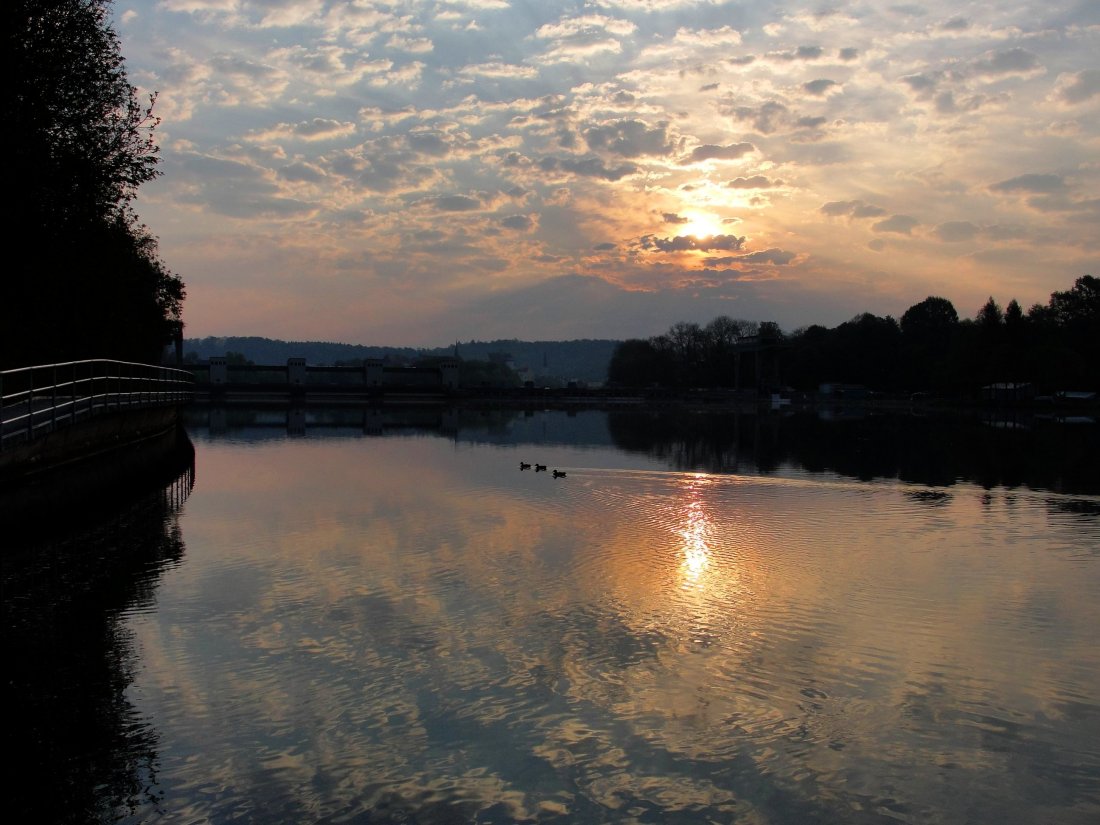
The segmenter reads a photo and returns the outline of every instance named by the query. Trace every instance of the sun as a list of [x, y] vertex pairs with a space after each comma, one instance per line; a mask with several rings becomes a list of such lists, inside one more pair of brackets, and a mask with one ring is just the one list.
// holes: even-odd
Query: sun
[[711, 237], [721, 234], [722, 228], [722, 222], [720, 217], [711, 213], [696, 211], [687, 211], [684, 216], [689, 220], [680, 227], [680, 234], [692, 236], [697, 239]]

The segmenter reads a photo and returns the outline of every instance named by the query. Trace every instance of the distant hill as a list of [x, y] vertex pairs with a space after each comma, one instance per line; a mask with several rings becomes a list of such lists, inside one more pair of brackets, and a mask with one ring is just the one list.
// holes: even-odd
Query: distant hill
[[[419, 358], [454, 355], [455, 347], [421, 348], [372, 346], [325, 342], [284, 341], [259, 337], [230, 337], [185, 338], [183, 349], [185, 357], [193, 355], [202, 360], [232, 352], [241, 354], [247, 359], [261, 365], [282, 365], [290, 357], [304, 357], [309, 365], [329, 365], [371, 358], [382, 358], [401, 363], [414, 361]], [[493, 355], [509, 354], [517, 371], [528, 367], [534, 376], [590, 382], [602, 382], [606, 380], [608, 365], [618, 340], [587, 339], [567, 341], [524, 341], [505, 340], [458, 342], [457, 347], [459, 358], [486, 361]]]

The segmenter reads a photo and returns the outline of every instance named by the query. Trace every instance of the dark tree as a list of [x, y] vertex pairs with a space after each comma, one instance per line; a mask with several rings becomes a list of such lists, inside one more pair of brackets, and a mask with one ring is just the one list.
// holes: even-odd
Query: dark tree
[[646, 386], [658, 380], [658, 366], [659, 356], [651, 341], [638, 339], [628, 339], [618, 344], [613, 352], [608, 369], [608, 383], [616, 386], [637, 387]]
[[957, 312], [953, 305], [948, 299], [935, 296], [930, 296], [924, 300], [908, 309], [901, 317], [900, 326], [903, 333], [908, 337], [929, 338], [949, 334], [959, 320]]
[[138, 220], [132, 206], [139, 187], [156, 176], [157, 147], [153, 139], [153, 96], [144, 104], [126, 78], [119, 40], [110, 23], [110, 0], [10, 0], [5, 6], [8, 67], [4, 107], [9, 146], [7, 182], [18, 209], [7, 221], [9, 258], [0, 305], [0, 367], [64, 360], [101, 357], [154, 361], [179, 328], [184, 285], [159, 259], [155, 238]]
[[937, 296], [931, 296], [910, 307], [901, 317], [900, 324], [903, 341], [904, 361], [902, 367], [911, 390], [953, 391], [959, 389], [960, 381], [958, 360], [952, 357], [959, 334], [959, 316], [954, 306], [948, 299]]

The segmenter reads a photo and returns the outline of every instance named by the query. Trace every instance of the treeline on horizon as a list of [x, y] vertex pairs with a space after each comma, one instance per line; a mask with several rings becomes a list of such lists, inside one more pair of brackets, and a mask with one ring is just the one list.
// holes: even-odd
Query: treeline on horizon
[[[954, 396], [975, 394], [980, 387], [996, 383], [1027, 383], [1044, 392], [1100, 389], [1100, 279], [1085, 274], [1069, 290], [1053, 292], [1047, 304], [1035, 304], [1026, 313], [1014, 298], [1003, 308], [991, 297], [971, 318], [961, 318], [950, 300], [933, 295], [905, 310], [900, 319], [864, 312], [831, 329], [815, 324], [786, 334], [773, 322], [762, 323], [718, 317], [705, 326], [686, 322], [676, 323], [665, 334], [620, 342], [608, 367], [608, 383], [616, 386], [682, 388], [719, 387], [814, 390], [827, 383], [857, 385], [884, 392], [924, 392]], [[745, 340], [752, 341], [759, 354], [747, 350]]]
[[5, 182], [14, 203], [5, 220], [10, 250], [0, 311], [0, 369], [101, 357], [157, 363], [163, 348], [180, 330], [184, 285], [159, 259], [156, 240], [131, 208], [139, 187], [159, 175], [153, 132], [159, 121], [152, 113], [154, 96], [143, 102], [127, 79], [119, 39], [110, 24], [110, 0], [8, 0], [6, 6], [8, 58], [4, 85], [7, 147]]

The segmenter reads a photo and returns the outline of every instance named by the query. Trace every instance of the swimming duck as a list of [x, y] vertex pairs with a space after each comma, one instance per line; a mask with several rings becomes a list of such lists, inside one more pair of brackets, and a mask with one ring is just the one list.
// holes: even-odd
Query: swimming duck
[[566, 472], [555, 469], [552, 474], [554, 478], [561, 478], [567, 476]]
[[530, 469], [531, 465], [530, 463], [525, 462], [521, 461], [519, 465], [520, 471]]
[[546, 471], [547, 467], [546, 465], [535, 463], [534, 468], [536, 472], [541, 471]]

